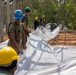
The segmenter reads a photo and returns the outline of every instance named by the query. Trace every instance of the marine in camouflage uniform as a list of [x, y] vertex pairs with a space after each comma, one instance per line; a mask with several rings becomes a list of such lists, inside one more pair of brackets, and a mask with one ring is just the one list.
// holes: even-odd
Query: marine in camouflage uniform
[[45, 15], [43, 15], [42, 18], [42, 26], [44, 26], [44, 28], [46, 24]]
[[24, 54], [23, 53], [19, 45], [21, 41], [24, 49], [26, 48], [26, 42], [25, 35], [23, 29], [23, 27], [21, 23], [21, 19], [23, 18], [23, 12], [20, 10], [16, 10], [14, 14], [14, 16], [15, 22], [10, 25], [8, 29], [9, 40], [8, 45], [9, 46], [13, 47], [16, 51], [18, 53]]
[[34, 26], [34, 30], [38, 29], [36, 28], [39, 27], [39, 22], [38, 17], [35, 17]]
[[30, 13], [30, 8], [28, 7], [25, 8], [25, 13], [23, 19], [22, 18], [23, 28], [25, 32], [25, 37], [27, 42], [27, 37], [28, 37], [30, 32], [32, 32], [27, 28], [28, 22], [28, 16]]
[[40, 26], [41, 26], [45, 27], [46, 23], [45, 16], [44, 14], [41, 19], [40, 17]]
[[17, 68], [17, 60], [19, 60], [20, 59], [16, 52], [12, 47], [8, 46], [5, 47], [1, 49], [0, 50], [0, 75], [14, 75], [14, 73]]

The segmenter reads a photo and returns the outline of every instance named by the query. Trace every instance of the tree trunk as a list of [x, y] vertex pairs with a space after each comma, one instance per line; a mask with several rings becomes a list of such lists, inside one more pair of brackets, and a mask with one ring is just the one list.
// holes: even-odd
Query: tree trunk
[[10, 4], [9, 0], [7, 0], [7, 24], [6, 29], [8, 32], [8, 26], [10, 22]]
[[13, 13], [16, 9], [16, 0], [13, 0]]
[[73, 4], [75, 0], [71, 0], [71, 3], [68, 9], [65, 14], [64, 21], [64, 26], [66, 23], [67, 17], [70, 10], [70, 7], [72, 7], [72, 3]]
[[65, 0], [62, 4], [61, 2], [60, 9], [60, 11], [58, 13], [58, 18], [57, 25], [59, 25], [61, 21], [62, 10], [63, 10], [65, 4]]
[[2, 0], [0, 0], [0, 33], [1, 43], [3, 40], [3, 21], [2, 10]]

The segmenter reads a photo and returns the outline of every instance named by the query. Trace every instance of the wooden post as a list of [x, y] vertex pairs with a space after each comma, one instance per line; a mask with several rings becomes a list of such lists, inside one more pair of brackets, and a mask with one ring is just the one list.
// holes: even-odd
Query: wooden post
[[0, 0], [0, 33], [1, 43], [3, 40], [3, 21], [2, 10], [2, 0]]

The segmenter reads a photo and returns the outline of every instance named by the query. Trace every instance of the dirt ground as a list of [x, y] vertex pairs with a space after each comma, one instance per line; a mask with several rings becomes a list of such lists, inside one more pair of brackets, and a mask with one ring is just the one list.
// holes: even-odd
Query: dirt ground
[[49, 44], [52, 45], [63, 45], [76, 46], [76, 31], [73, 31], [70, 30], [66, 31], [60, 31], [58, 36], [57, 36], [51, 40], [49, 40]]

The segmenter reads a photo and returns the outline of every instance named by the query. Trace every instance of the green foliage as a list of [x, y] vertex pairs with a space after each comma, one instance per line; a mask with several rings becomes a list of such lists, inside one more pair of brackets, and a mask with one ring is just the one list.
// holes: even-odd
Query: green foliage
[[[29, 4], [27, 4], [32, 6], [30, 6], [32, 11], [31, 12], [30, 17], [29, 15], [30, 24], [32, 24], [33, 26], [34, 19], [37, 15], [40, 19], [42, 16], [43, 15], [45, 15], [46, 19], [46, 22], [49, 23], [50, 22], [57, 23], [59, 19], [58, 16], [61, 16], [60, 17], [60, 23], [63, 21], [66, 26], [70, 29], [72, 29], [76, 30], [76, 0], [30, 0]], [[28, 0], [24, 0], [26, 1]], [[58, 14], [59, 12], [59, 15]]]
[[[31, 8], [31, 12], [29, 16], [29, 23], [30, 27], [33, 27], [33, 23], [35, 19], [36, 15], [37, 16], [40, 18], [43, 16], [41, 15], [45, 15], [46, 19], [46, 22], [49, 23], [50, 22], [57, 23], [60, 18], [60, 22], [59, 20], [60, 23], [65, 22], [62, 24], [64, 24], [68, 27], [70, 28], [68, 29], [76, 30], [76, 0], [17, 0], [16, 3], [17, 1], [16, 6], [18, 9], [22, 9], [24, 13], [24, 10], [27, 5], [28, 6]], [[4, 21], [5, 23], [6, 17], [6, 13], [5, 15], [6, 12], [3, 13], [4, 16], [3, 16], [5, 20]], [[3, 7], [4, 9], [4, 6]]]

